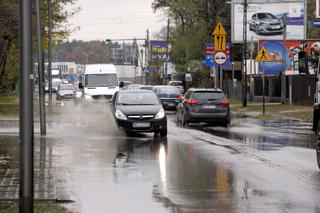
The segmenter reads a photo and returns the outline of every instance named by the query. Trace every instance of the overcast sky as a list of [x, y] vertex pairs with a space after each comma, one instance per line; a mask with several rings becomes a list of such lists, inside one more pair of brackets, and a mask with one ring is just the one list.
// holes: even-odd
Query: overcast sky
[[85, 41], [94, 40], [117, 39], [145, 38], [147, 29], [149, 28], [150, 36], [155, 32], [160, 30], [162, 26], [165, 26], [166, 22], [161, 12], [153, 13], [151, 7], [153, 0], [78, 0], [77, 6], [81, 7], [81, 11], [70, 21], [73, 26], [79, 26], [81, 29], [71, 34], [70, 39], [85, 40]]

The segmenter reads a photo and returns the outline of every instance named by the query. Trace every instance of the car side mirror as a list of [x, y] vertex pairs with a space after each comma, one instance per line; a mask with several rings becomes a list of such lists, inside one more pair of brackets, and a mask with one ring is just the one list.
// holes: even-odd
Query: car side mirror
[[83, 89], [84, 88], [82, 82], [80, 82], [79, 85], [79, 89]]
[[122, 88], [124, 87], [124, 82], [122, 80], [119, 84], [119, 87]]

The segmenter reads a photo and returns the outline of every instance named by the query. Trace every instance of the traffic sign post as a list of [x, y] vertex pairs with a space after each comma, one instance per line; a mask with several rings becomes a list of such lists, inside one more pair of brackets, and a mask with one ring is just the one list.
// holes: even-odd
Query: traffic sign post
[[257, 56], [255, 60], [258, 62], [263, 62], [263, 68], [262, 66], [263, 72], [262, 90], [263, 100], [263, 114], [265, 114], [265, 62], [270, 62], [272, 61], [270, 55], [265, 47], [262, 47]]
[[[219, 72], [220, 82], [220, 89], [222, 89], [222, 79], [223, 77], [222, 72], [222, 68], [221, 66], [225, 64], [227, 61], [227, 55], [224, 51], [228, 50], [227, 49], [226, 44], [226, 36], [227, 34], [221, 22], [218, 22], [218, 23], [214, 30], [212, 34], [214, 37], [214, 48], [215, 52], [214, 57], [214, 61], [218, 66], [219, 64], [219, 68], [220, 74]], [[216, 74], [215, 79], [215, 87], [217, 87], [216, 82]]]

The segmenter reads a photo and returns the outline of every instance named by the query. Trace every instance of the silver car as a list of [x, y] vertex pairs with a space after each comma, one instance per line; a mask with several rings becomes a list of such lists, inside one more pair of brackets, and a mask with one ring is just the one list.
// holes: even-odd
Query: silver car
[[284, 27], [283, 20], [277, 17], [270, 13], [255, 13], [251, 18], [249, 21], [249, 28], [250, 30], [255, 32], [258, 35], [262, 34], [266, 35], [275, 34], [282, 34], [283, 32]]

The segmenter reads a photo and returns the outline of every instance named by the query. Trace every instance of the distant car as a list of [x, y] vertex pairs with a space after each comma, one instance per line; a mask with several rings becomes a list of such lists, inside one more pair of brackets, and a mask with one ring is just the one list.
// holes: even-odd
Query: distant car
[[168, 85], [171, 86], [177, 86], [175, 87], [179, 88], [180, 91], [183, 95], [184, 91], [183, 82], [181, 81], [170, 81]]
[[248, 22], [249, 22], [249, 29], [259, 35], [262, 34], [266, 35], [273, 34], [282, 34], [283, 32], [284, 26], [283, 21], [281, 18], [277, 18], [277, 17], [270, 13], [255, 13]]
[[121, 90], [116, 93], [112, 99], [112, 106], [114, 117], [118, 126], [127, 132], [153, 132], [156, 134], [161, 133], [159, 134], [163, 137], [167, 136], [167, 119], [166, 114], [158, 98], [153, 91], [147, 90]]
[[199, 89], [191, 88], [185, 93], [184, 97], [179, 104], [177, 108], [176, 119], [177, 124], [181, 123], [183, 125], [190, 123], [197, 123], [202, 122], [207, 123], [210, 125], [216, 124], [227, 127], [230, 123], [230, 109], [229, 102], [226, 98], [223, 92], [219, 89]]
[[64, 84], [68, 84], [69, 83], [67, 79], [62, 79], [62, 83]]
[[154, 91], [160, 99], [161, 102], [165, 110], [176, 110], [177, 105], [178, 105], [180, 100], [182, 97], [182, 95], [180, 91], [177, 87], [173, 86], [162, 85], [160, 86], [154, 86], [153, 89]]
[[56, 100], [67, 99], [73, 99], [75, 96], [75, 88], [73, 84], [60, 84], [56, 93]]
[[[55, 93], [58, 89], [59, 85], [63, 83], [62, 82], [60, 79], [52, 79], [52, 92]], [[49, 82], [46, 82], [45, 87], [45, 92], [48, 93], [49, 91]]]

